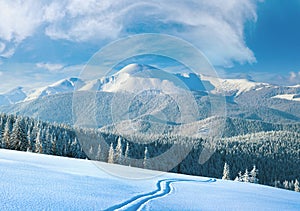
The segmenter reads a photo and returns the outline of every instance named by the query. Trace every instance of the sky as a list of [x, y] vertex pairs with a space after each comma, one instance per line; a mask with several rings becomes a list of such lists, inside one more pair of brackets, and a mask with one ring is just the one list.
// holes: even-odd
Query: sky
[[[229, 78], [250, 77], [254, 80], [286, 85], [300, 84], [300, 21], [300, 0], [225, 0], [212, 0], [208, 1], [204, 0], [149, 0], [145, 2], [130, 0], [113, 1], [109, 0], [43, 0], [39, 1], [31, 0], [20, 0], [14, 1], [0, 0], [0, 94], [18, 86], [22, 86], [28, 89], [49, 84], [64, 78], [78, 76], [84, 66], [97, 51], [106, 45], [121, 38], [136, 34], [149, 33], [167, 34], [186, 40], [201, 51], [215, 68], [220, 76]], [[119, 49], [118, 53], [126, 51], [126, 49]]]

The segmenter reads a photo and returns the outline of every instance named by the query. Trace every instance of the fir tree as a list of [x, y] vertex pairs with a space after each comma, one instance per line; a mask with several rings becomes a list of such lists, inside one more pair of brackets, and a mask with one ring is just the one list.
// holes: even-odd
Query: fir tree
[[148, 161], [148, 157], [149, 159], [148, 154], [148, 149], [149, 148], [145, 147], [144, 155], [143, 166], [145, 168], [149, 168]]
[[296, 192], [300, 192], [299, 183], [299, 182], [296, 178], [294, 185], [294, 189]]
[[242, 181], [245, 182], [249, 182], [249, 174], [248, 169], [246, 169], [244, 174], [242, 178], [243, 178]]
[[122, 148], [121, 139], [122, 138], [118, 137], [117, 144], [115, 151], [114, 158], [114, 162], [118, 164], [122, 164]]
[[2, 146], [3, 144], [2, 148], [4, 148], [9, 149], [10, 147], [10, 140], [11, 132], [13, 125], [13, 117], [10, 115], [9, 115], [6, 122], [3, 135]]
[[255, 164], [253, 167], [253, 168], [250, 173], [249, 177], [249, 181], [252, 183], [256, 183], [257, 185], [258, 181], [258, 177], [257, 179], [258, 171], [258, 169], [257, 171]]
[[98, 147], [97, 152], [95, 159], [96, 160], [100, 161], [101, 159], [101, 146], [99, 143]]
[[284, 188], [288, 190], [289, 188], [289, 182], [286, 180], [283, 182]]
[[43, 153], [42, 142], [41, 136], [42, 130], [43, 129], [40, 129], [37, 134], [35, 142], [35, 152], [38, 153]]
[[224, 166], [222, 179], [225, 180], [230, 180], [230, 172], [229, 165], [225, 162]]
[[125, 151], [124, 160], [124, 165], [129, 165], [128, 152], [129, 154], [129, 143], [127, 142]]
[[108, 154], [108, 163], [114, 163], [114, 154], [113, 143], [111, 143]]
[[57, 137], [53, 136], [51, 142], [52, 140], [51, 148], [51, 152], [49, 152], [53, 155], [57, 155], [56, 144], [56, 138]]

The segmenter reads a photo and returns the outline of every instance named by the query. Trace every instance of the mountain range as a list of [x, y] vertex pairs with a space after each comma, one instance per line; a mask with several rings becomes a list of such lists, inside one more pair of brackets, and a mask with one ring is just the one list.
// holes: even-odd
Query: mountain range
[[[139, 121], [149, 120], [154, 121], [164, 121], [175, 125], [179, 123], [180, 113], [180, 109], [178, 105], [178, 97], [183, 93], [192, 93], [193, 98], [198, 107], [198, 112], [194, 116], [194, 121], [199, 121], [211, 116], [211, 104], [214, 99], [224, 98], [226, 102], [226, 116], [230, 118], [236, 118], [273, 123], [300, 123], [300, 85], [294, 86], [280, 86], [263, 83], [255, 82], [250, 79], [224, 79], [203, 75], [198, 75], [194, 73], [182, 73], [172, 74], [150, 66], [137, 64], [130, 64], [114, 74], [106, 77], [100, 78], [90, 81], [84, 81], [79, 78], [70, 78], [62, 80], [48, 86], [37, 88], [28, 92], [24, 92], [21, 86], [7, 93], [0, 95], [0, 112], [17, 114], [36, 118], [47, 121], [71, 124], [74, 123], [74, 90], [88, 102], [96, 99], [96, 107], [91, 108], [96, 116], [97, 127], [107, 126], [116, 123], [116, 117], [111, 114], [113, 109], [113, 113], [119, 114], [118, 108], [114, 107], [117, 101], [121, 107], [123, 101], [128, 110], [125, 118], [118, 116], [118, 123], [126, 120]], [[82, 108], [92, 106], [83, 104], [79, 104], [75, 106]], [[97, 93], [91, 95], [87, 93]]]

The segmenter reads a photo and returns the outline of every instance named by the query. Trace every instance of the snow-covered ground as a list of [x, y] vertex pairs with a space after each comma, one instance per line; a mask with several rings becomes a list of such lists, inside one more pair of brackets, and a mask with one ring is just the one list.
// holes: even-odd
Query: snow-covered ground
[[[258, 185], [218, 180], [210, 178], [164, 173], [122, 166], [90, 161], [13, 151], [0, 149], [0, 210], [120, 210], [300, 210], [300, 193]], [[117, 171], [124, 176], [115, 176]], [[141, 179], [125, 179], [129, 177]]]

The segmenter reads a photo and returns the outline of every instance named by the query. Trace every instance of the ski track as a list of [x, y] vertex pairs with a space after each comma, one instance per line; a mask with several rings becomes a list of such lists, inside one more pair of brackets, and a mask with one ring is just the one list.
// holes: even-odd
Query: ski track
[[145, 204], [151, 200], [159, 198], [167, 195], [171, 193], [172, 189], [171, 185], [172, 183], [181, 182], [196, 182], [207, 183], [216, 182], [216, 179], [210, 179], [202, 181], [200, 180], [179, 179], [178, 179], [162, 179], [164, 180], [159, 180], [156, 185], [157, 189], [148, 193], [142, 194], [135, 196], [128, 200], [119, 204], [113, 206], [105, 210], [106, 211], [121, 210], [138, 210], [142, 208]]

